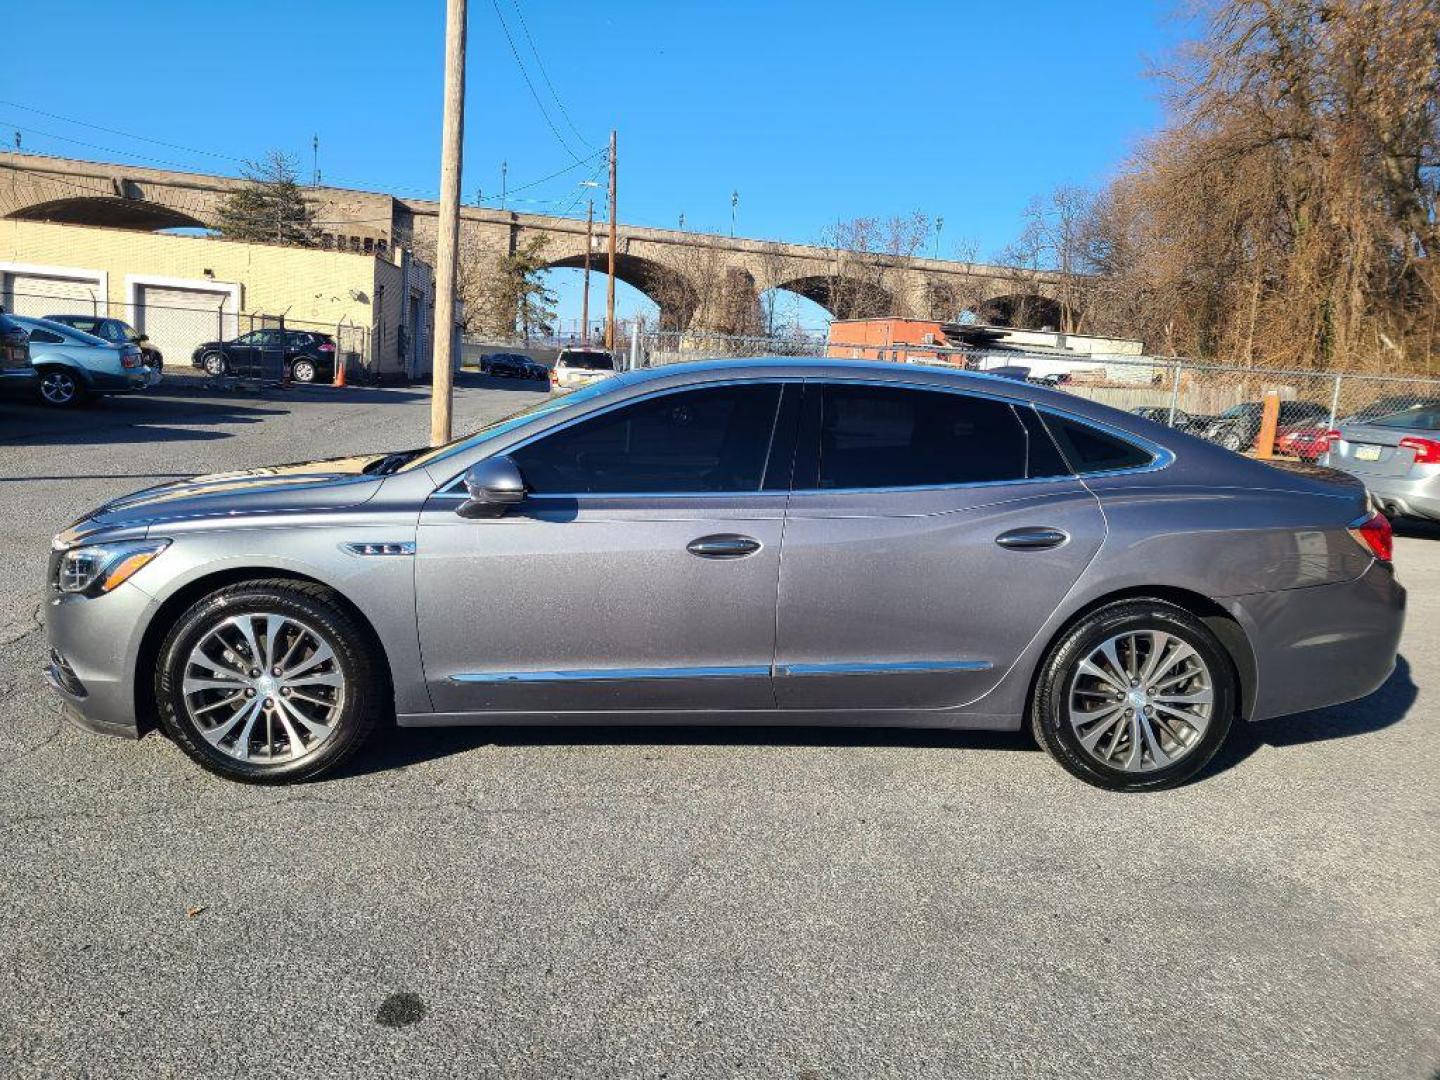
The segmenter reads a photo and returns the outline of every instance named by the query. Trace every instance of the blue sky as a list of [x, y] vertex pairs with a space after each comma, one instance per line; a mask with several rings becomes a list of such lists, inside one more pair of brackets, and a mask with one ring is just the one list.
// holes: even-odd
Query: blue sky
[[[565, 168], [603, 146], [611, 126], [620, 131], [620, 220], [667, 226], [729, 232], [731, 191], [739, 191], [739, 234], [810, 242], [835, 219], [920, 212], [945, 219], [939, 251], [992, 255], [1018, 232], [1026, 202], [1062, 183], [1102, 183], [1160, 118], [1155, 86], [1142, 75], [1186, 30], [1166, 4], [1065, 2], [727, 3], [471, 0], [464, 198], [499, 195], [501, 161], [506, 161], [511, 191]], [[84, 26], [91, 41], [112, 43], [87, 62], [55, 65], [47, 49], [11, 49], [0, 72], [0, 132], [20, 128], [26, 150], [225, 172], [273, 147], [295, 154], [308, 178], [312, 134], [321, 137], [320, 166], [326, 182], [428, 196], [437, 189], [444, 5], [442, 0], [213, 4], [140, 1], [12, 5], [5, 18], [11, 41], [46, 41], [57, 25]], [[585, 213], [579, 184], [602, 158], [512, 195], [510, 206], [544, 212]], [[556, 273], [565, 319], [579, 315], [574, 273]], [[497, 5], [550, 122], [541, 114], [502, 30]], [[643, 298], [623, 287], [622, 310], [634, 310]]]

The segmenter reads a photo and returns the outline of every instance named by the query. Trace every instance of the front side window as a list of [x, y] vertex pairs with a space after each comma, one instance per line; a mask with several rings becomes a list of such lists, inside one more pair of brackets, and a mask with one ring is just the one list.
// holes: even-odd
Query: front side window
[[955, 393], [886, 386], [833, 384], [822, 388], [817, 485], [820, 489], [899, 488], [1020, 480], [1027, 478], [1027, 431], [1010, 403]]
[[748, 384], [688, 390], [647, 399], [580, 422], [514, 451], [512, 455], [533, 495], [757, 492], [762, 486], [781, 386]]
[[233, 343], [239, 345], [252, 346], [261, 344], [262, 340], [262, 336], [267, 332], [263, 331], [253, 331], [235, 338]]

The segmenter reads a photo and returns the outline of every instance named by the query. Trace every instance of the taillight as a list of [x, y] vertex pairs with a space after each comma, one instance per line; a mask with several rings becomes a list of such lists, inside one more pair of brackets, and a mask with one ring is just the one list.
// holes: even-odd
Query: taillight
[[1406, 437], [1399, 440], [1399, 448], [1414, 450], [1414, 461], [1418, 464], [1431, 464], [1440, 463], [1440, 441], [1417, 437]]
[[1342, 433], [1338, 430], [1331, 429], [1319, 435], [1316, 440], [1316, 448], [1321, 453], [1328, 453], [1334, 448], [1334, 444], [1343, 438]]
[[134, 369], [141, 366], [142, 359], [139, 354], [127, 354], [122, 356], [121, 363], [123, 369]]
[[332, 343], [322, 342], [317, 346], [317, 351], [324, 353], [332, 353], [335, 351], [335, 347]]
[[1380, 512], [1374, 512], [1350, 524], [1348, 530], [1350, 535], [1380, 561], [1388, 563], [1392, 561], [1393, 553], [1393, 531], [1390, 521]]

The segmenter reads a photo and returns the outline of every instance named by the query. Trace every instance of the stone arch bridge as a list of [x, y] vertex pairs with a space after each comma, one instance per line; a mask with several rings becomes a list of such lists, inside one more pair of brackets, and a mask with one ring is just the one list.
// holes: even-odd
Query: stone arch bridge
[[[967, 309], [987, 322], [1038, 327], [1059, 322], [1056, 275], [985, 264], [722, 236], [622, 224], [618, 228], [616, 276], [656, 302], [664, 329], [741, 334], [757, 327], [759, 295], [770, 289], [790, 290], [818, 302], [838, 318], [896, 315], [951, 320]], [[244, 183], [235, 178], [5, 152], [0, 154], [0, 216], [84, 225], [145, 230], [213, 226], [221, 199]], [[402, 246], [433, 263], [439, 204], [360, 190], [321, 186], [304, 189], [327, 246], [383, 254]], [[545, 237], [544, 259], [553, 267], [581, 267], [586, 245], [585, 223], [566, 218], [467, 206], [462, 208], [462, 251], [470, 258], [496, 257], [515, 251], [536, 236]], [[592, 271], [605, 273], [607, 226], [597, 222], [592, 243]]]

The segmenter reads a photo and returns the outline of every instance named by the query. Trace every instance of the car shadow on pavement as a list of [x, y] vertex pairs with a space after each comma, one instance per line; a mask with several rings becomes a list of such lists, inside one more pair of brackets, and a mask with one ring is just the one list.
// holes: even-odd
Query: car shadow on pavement
[[1440, 522], [1414, 518], [1392, 519], [1392, 527], [1396, 536], [1401, 537], [1429, 540], [1440, 540]]
[[213, 441], [230, 438], [240, 433], [219, 428], [263, 423], [267, 418], [286, 414], [284, 409], [266, 407], [261, 403], [245, 405], [228, 402], [127, 399], [123, 401], [102, 401], [86, 408], [60, 413], [33, 407], [0, 407], [0, 445], [55, 446]]
[[[400, 769], [490, 746], [757, 746], [829, 748], [888, 747], [993, 751], [1038, 751], [1027, 729], [1008, 731], [841, 727], [636, 725], [536, 726], [476, 726], [437, 728], [401, 728], [390, 723], [353, 758], [324, 779], [339, 779]], [[1402, 655], [1389, 679], [1372, 694], [1355, 702], [1253, 723], [1237, 722], [1221, 750], [1192, 783], [1237, 766], [1263, 746], [1281, 748], [1368, 734], [1400, 722], [1418, 695], [1408, 662]]]
[[1317, 742], [1369, 734], [1394, 725], [1404, 718], [1415, 701], [1418, 691], [1412, 678], [1410, 665], [1404, 656], [1399, 656], [1394, 670], [1384, 684], [1370, 695], [1352, 702], [1252, 723], [1236, 722], [1225, 744], [1197, 779], [1221, 772], [1240, 764], [1264, 745], [1279, 749]]
[[830, 748], [875, 747], [934, 748], [962, 750], [1033, 751], [1038, 749], [1027, 732], [878, 728], [724, 725], [691, 726], [687, 725], [484, 726], [433, 728], [401, 728], [392, 724], [378, 732], [360, 752], [323, 779], [338, 779], [399, 769], [489, 746], [757, 746]]

